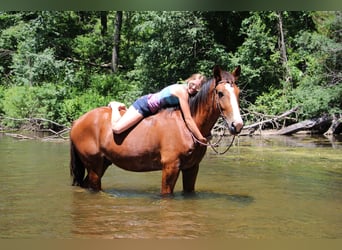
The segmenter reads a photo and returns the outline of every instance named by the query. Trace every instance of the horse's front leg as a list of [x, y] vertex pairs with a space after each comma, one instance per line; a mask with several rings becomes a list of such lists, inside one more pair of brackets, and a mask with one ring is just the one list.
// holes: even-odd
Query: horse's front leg
[[173, 191], [177, 180], [179, 175], [179, 171], [178, 164], [179, 163], [176, 162], [172, 163], [164, 164], [162, 171], [162, 180], [161, 191], [161, 195], [168, 195], [173, 194]]
[[199, 164], [195, 164], [193, 167], [185, 169], [182, 170], [183, 189], [183, 193], [185, 193], [187, 194], [195, 192], [195, 185], [199, 168]]

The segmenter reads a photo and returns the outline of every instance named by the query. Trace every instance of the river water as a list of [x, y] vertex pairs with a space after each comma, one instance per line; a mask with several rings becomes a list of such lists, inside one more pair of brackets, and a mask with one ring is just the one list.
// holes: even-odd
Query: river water
[[197, 194], [188, 198], [181, 193], [181, 174], [175, 189], [175, 195], [171, 198], [163, 198], [159, 196], [161, 177], [161, 172], [134, 173], [125, 171], [113, 166], [109, 167], [103, 178], [103, 192], [93, 193], [78, 187], [72, 187], [69, 172], [69, 142], [52, 142], [37, 140], [19, 140], [0, 134], [0, 239], [61, 239], [78, 238], [115, 239], [119, 238], [130, 239], [197, 239], [285, 239], [292, 238], [317, 239], [342, 238], [342, 138], [333, 138], [302, 136], [280, 137], [240, 137], [226, 155], [216, 155], [210, 148], [201, 163], [196, 186]]

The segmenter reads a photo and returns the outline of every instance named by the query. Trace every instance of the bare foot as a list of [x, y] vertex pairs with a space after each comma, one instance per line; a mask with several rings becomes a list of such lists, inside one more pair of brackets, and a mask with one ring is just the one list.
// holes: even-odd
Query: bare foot
[[117, 109], [119, 111], [123, 110], [127, 110], [126, 105], [122, 103], [114, 101], [111, 102], [107, 105], [113, 109]]

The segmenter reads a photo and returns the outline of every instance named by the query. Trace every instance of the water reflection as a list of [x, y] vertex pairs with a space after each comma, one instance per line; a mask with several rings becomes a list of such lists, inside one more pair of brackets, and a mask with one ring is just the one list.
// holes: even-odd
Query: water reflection
[[[194, 209], [189, 210], [187, 206], [175, 206], [174, 201], [166, 199], [157, 199], [153, 198], [149, 199], [143, 198], [145, 197], [132, 200], [132, 196], [128, 198], [116, 198], [110, 195], [103, 193], [92, 200], [87, 197], [87, 204], [84, 204], [84, 196], [76, 193], [74, 204], [73, 219], [73, 236], [85, 238], [180, 238], [191, 238], [191, 231], [198, 232], [198, 225], [196, 226]], [[95, 200], [101, 195], [101, 202]], [[91, 210], [93, 215], [89, 216]]]

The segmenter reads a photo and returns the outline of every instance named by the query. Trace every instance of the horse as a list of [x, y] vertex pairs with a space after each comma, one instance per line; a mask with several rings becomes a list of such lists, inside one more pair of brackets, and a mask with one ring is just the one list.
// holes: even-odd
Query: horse
[[[155, 171], [162, 171], [161, 195], [173, 195], [174, 188], [180, 172], [182, 171], [183, 193], [194, 193], [196, 180], [199, 169], [199, 164], [205, 154], [208, 145], [195, 140], [195, 138], [187, 127], [183, 119], [181, 109], [169, 108], [161, 110], [156, 114], [146, 118], [128, 130], [120, 134], [113, 134], [111, 126], [111, 107], [98, 107], [86, 113], [73, 122], [70, 132], [70, 171], [73, 186], [78, 186], [96, 191], [101, 191], [101, 180], [107, 168], [112, 164], [123, 169], [136, 172]], [[241, 71], [241, 66], [236, 67], [234, 71], [230, 72], [222, 70], [220, 66], [216, 65], [213, 70], [213, 77], [203, 84], [200, 91], [189, 100], [191, 114], [203, 136], [211, 136], [211, 130], [220, 116], [224, 116], [231, 134], [236, 135], [241, 131], [243, 124], [239, 108], [239, 89], [236, 83]]]

